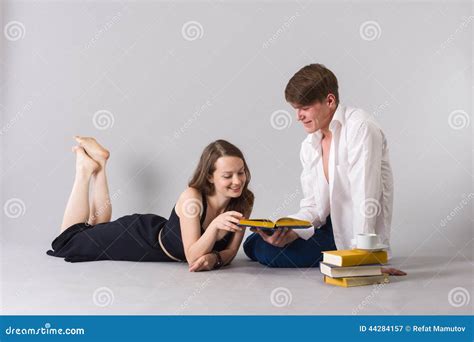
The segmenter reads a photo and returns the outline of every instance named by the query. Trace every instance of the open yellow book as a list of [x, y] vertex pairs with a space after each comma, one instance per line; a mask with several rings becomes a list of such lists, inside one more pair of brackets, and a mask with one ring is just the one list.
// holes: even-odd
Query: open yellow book
[[246, 219], [240, 220], [238, 226], [242, 226], [262, 229], [271, 230], [286, 228], [295, 229], [300, 229], [312, 227], [312, 225], [309, 221], [301, 220], [296, 219], [287, 217], [284, 217], [279, 219], [274, 222], [268, 219]]

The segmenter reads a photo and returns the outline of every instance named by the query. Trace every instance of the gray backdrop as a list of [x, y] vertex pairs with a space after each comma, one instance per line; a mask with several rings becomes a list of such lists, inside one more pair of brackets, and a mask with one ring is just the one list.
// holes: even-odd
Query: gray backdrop
[[463, 256], [472, 260], [472, 41], [473, 16], [470, 2], [318, 2], [312, 1], [254, 2], [124, 2], [93, 2], [2, 1], [1, 85], [2, 247], [28, 250], [41, 258], [58, 231], [74, 177], [73, 134], [93, 136], [111, 150], [109, 169], [110, 192], [113, 198], [113, 219], [134, 212], [148, 212], [168, 216], [180, 192], [184, 189], [204, 146], [215, 139], [224, 138], [238, 145], [245, 154], [252, 173], [251, 189], [257, 194], [253, 217], [280, 216], [296, 211], [301, 197], [299, 151], [305, 133], [283, 95], [286, 82], [300, 67], [313, 62], [323, 63], [338, 76], [342, 103], [366, 109], [374, 114], [388, 136], [395, 179], [395, 193], [392, 243], [394, 256]]

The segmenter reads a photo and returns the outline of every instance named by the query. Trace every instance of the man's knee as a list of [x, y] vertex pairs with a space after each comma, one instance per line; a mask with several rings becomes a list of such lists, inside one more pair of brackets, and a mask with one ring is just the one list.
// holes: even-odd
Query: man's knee
[[296, 241], [283, 248], [276, 247], [271, 245], [266, 246], [264, 253], [256, 254], [257, 260], [262, 264], [269, 267], [290, 268], [296, 268], [300, 267], [304, 268], [313, 267], [319, 267], [319, 262], [322, 261], [322, 255], [320, 249], [313, 246], [307, 241]]
[[300, 255], [294, 256], [296, 255], [288, 255], [283, 253], [273, 258], [265, 257], [258, 260], [260, 263], [268, 267], [277, 268], [304, 268], [319, 267], [319, 262], [323, 259], [318, 257], [308, 257]]
[[259, 234], [253, 233], [247, 237], [243, 245], [244, 252], [249, 258], [262, 264], [269, 267], [279, 267], [276, 259], [281, 251], [281, 248], [276, 247], [269, 244], [263, 240]]
[[244, 242], [243, 246], [244, 252], [249, 258], [255, 261], [258, 261], [255, 256], [256, 252], [256, 248], [258, 240], [262, 238], [257, 234], [255, 233], [252, 233], [252, 234], [248, 236]]
[[281, 263], [278, 257], [274, 258], [268, 258], [268, 256], [263, 256], [258, 259], [258, 261], [259, 263], [267, 267], [274, 268], [282, 268], [289, 267], [286, 265]]
[[284, 254], [284, 248], [274, 246], [262, 240], [260, 243], [260, 248], [257, 249], [254, 254], [257, 261], [261, 264], [265, 266], [274, 268], [281, 267], [287, 267], [288, 262]]
[[263, 265], [268, 267], [275, 268], [318, 267], [322, 258], [322, 254], [317, 246], [313, 246], [310, 241], [295, 241], [283, 248], [274, 246], [264, 241], [259, 234], [253, 233], [245, 241], [243, 245], [245, 254], [251, 259], [258, 262]]

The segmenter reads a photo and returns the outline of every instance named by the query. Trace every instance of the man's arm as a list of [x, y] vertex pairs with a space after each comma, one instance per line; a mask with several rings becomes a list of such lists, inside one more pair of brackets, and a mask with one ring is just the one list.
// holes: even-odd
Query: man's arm
[[375, 226], [376, 220], [382, 209], [380, 201], [382, 185], [381, 176], [381, 167], [383, 151], [384, 138], [380, 128], [373, 122], [367, 120], [357, 123], [348, 139], [349, 178], [353, 205], [353, 238], [352, 243], [355, 248], [355, 236], [360, 233], [375, 233]]

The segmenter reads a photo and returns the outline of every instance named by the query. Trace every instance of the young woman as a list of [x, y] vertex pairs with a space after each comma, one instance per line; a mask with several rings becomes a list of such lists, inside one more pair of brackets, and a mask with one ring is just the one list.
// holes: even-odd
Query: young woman
[[[181, 194], [168, 220], [160, 216], [152, 214], [131, 214], [110, 222], [112, 210], [106, 176], [106, 164], [110, 153], [93, 138], [76, 136], [79, 146], [72, 147], [76, 157], [76, 177], [65, 211], [60, 234], [52, 243], [53, 250], [49, 250], [47, 254], [63, 258], [69, 262], [105, 260], [152, 261], [188, 261], [190, 271], [202, 271], [214, 269], [229, 264], [235, 256], [244, 236], [244, 229], [236, 225], [241, 218], [250, 216], [255, 196], [248, 188], [250, 173], [242, 152], [234, 145], [224, 140], [218, 140], [210, 144], [204, 149], [197, 167], [187, 189]], [[89, 184], [92, 180], [93, 186], [92, 200], [89, 204]]]

